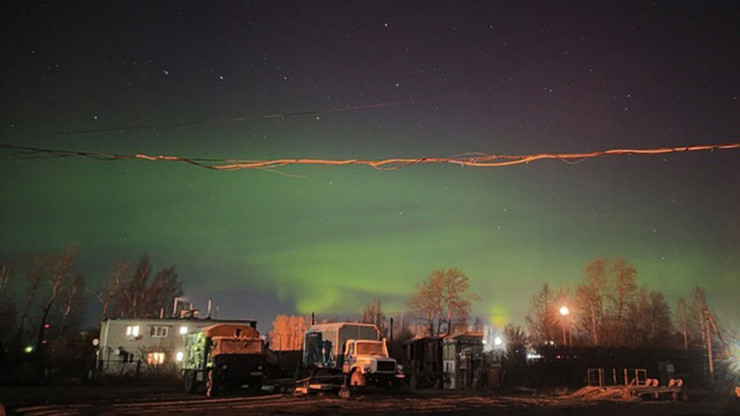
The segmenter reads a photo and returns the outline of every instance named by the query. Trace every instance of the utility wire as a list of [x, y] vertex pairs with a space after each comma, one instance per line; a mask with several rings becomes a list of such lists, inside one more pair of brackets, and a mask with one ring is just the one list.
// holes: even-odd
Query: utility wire
[[740, 142], [735, 143], [698, 145], [641, 149], [613, 149], [581, 153], [544, 153], [520, 155], [502, 155], [478, 153], [470, 153], [453, 157], [394, 158], [377, 160], [353, 159], [322, 159], [300, 158], [261, 160], [206, 158], [187, 158], [171, 155], [120, 154], [92, 151], [64, 150], [43, 148], [0, 143], [0, 148], [16, 152], [11, 155], [0, 155], [4, 159], [30, 159], [83, 157], [106, 161], [135, 159], [142, 160], [183, 163], [214, 170], [227, 171], [250, 169], [272, 170], [291, 165], [326, 165], [331, 166], [366, 165], [379, 170], [394, 170], [414, 164], [449, 164], [473, 167], [501, 167], [533, 162], [538, 160], [555, 159], [570, 162], [605, 156], [630, 155], [643, 155], [647, 156], [671, 153], [740, 149]]
[[353, 111], [357, 111], [396, 107], [404, 107], [433, 102], [449, 101], [468, 98], [479, 94], [462, 93], [454, 95], [389, 102], [375, 103], [371, 104], [338, 106], [331, 108], [320, 108], [298, 111], [279, 112], [256, 115], [209, 119], [168, 123], [157, 123], [88, 129], [61, 131], [55, 134], [61, 136], [113, 132], [118, 132], [142, 130], [198, 126], [207, 125], [240, 123], [249, 121], [282, 119], [296, 116], [319, 115]]

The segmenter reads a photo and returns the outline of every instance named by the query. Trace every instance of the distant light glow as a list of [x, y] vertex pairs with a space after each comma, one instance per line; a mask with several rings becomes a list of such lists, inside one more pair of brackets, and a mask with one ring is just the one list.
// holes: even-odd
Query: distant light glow
[[183, 335], [187, 334], [188, 330], [187, 326], [181, 326], [179, 330], [179, 332], [182, 336]]
[[181, 351], [178, 351], [176, 354], [176, 361], [178, 362], [182, 362], [184, 355], [185, 354]]
[[33, 352], [34, 348], [32, 345], [28, 345], [30, 346], [26, 346], [24, 350], [26, 352], [24, 353], [29, 353]]
[[570, 312], [568, 307], [564, 305], [560, 307], [559, 311], [562, 316], [570, 315], [569, 314]]
[[494, 345], [497, 346], [501, 346], [503, 344], [503, 340], [502, 337], [498, 336], [497, 335], [494, 339]]
[[730, 356], [729, 357], [729, 366], [732, 371], [736, 376], [740, 376], [740, 339], [736, 338], [730, 342], [729, 349]]

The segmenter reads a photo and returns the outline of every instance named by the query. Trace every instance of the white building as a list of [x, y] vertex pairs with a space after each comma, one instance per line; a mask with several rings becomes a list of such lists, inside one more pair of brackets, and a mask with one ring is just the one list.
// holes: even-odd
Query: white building
[[97, 367], [102, 374], [113, 374], [117, 375], [132, 374], [137, 374], [142, 371], [167, 365], [177, 367], [182, 359], [183, 350], [186, 335], [199, 329], [219, 323], [246, 324], [256, 329], [257, 322], [252, 320], [231, 320], [187, 318], [136, 319], [116, 318], [106, 318], [101, 323], [100, 337], [98, 346]]

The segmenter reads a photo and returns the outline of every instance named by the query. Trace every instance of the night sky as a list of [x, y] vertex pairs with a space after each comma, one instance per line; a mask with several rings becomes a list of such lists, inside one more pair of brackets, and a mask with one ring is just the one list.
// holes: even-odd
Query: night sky
[[[735, 1], [385, 1], [151, 1], [106, 1], [16, 2], [5, 10], [2, 31], [1, 143], [59, 149], [225, 159], [446, 157], [474, 152], [505, 154], [572, 152], [738, 142], [740, 123], [740, 4]], [[272, 170], [213, 171], [183, 164], [137, 160], [100, 161], [87, 158], [0, 159], [0, 254], [5, 258], [74, 245], [91, 287], [107, 278], [112, 263], [149, 253], [155, 269], [175, 264], [190, 297], [203, 309], [208, 298], [220, 306], [219, 318], [257, 318], [264, 330], [278, 313], [311, 313], [343, 317], [361, 313], [365, 303], [379, 297], [388, 315], [403, 311], [415, 284], [436, 268], [463, 268], [480, 298], [473, 311], [495, 324], [522, 323], [531, 296], [543, 283], [574, 288], [582, 279], [582, 267], [598, 257], [623, 257], [638, 269], [638, 282], [666, 294], [672, 307], [698, 283], [706, 288], [710, 305], [724, 315], [738, 316], [740, 267], [740, 149], [650, 156], [611, 156], [566, 163], [555, 159], [501, 168], [417, 165], [384, 172], [365, 166], [295, 166]], [[5, 148], [3, 157], [19, 155]]]

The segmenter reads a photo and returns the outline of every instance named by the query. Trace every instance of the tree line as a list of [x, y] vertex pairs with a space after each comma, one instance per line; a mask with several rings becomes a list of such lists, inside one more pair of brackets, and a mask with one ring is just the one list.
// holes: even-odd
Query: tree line
[[572, 290], [566, 287], [555, 290], [546, 282], [531, 299], [529, 311], [526, 317], [529, 341], [538, 344], [553, 342], [562, 345], [623, 347], [681, 347], [686, 349], [703, 345], [704, 323], [702, 315], [707, 308], [704, 290], [697, 285], [693, 290], [691, 303], [679, 298], [677, 307], [680, 317], [678, 326], [674, 325], [674, 320], [670, 306], [661, 292], [637, 284], [637, 269], [624, 259], [599, 258], [589, 263], [583, 268], [583, 280]]
[[182, 284], [175, 270], [175, 266], [165, 267], [153, 274], [149, 254], [144, 254], [136, 265], [129, 261], [122, 261], [112, 265], [110, 274], [99, 288], [92, 289], [87, 286], [86, 276], [79, 266], [75, 248], [69, 248], [62, 252], [48, 252], [32, 254], [18, 259], [0, 261], [0, 354], [41, 351], [53, 351], [57, 355], [64, 355], [64, 349], [74, 349], [77, 336], [82, 328], [88, 299], [95, 298], [101, 303], [99, 317], [142, 318], [157, 317], [168, 310], [173, 298], [182, 295]]

